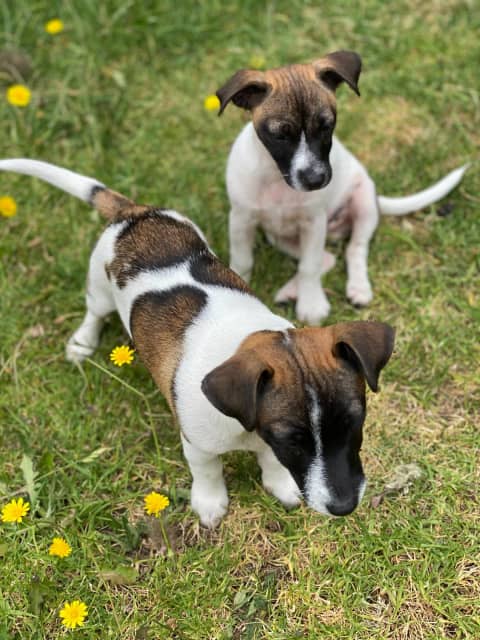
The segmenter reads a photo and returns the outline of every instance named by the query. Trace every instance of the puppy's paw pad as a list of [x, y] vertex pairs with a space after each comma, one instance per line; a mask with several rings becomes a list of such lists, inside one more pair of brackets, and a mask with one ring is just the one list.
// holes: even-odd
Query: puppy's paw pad
[[369, 304], [373, 298], [373, 294], [371, 286], [368, 282], [366, 283], [349, 283], [347, 286], [347, 296], [350, 302], [355, 306], [363, 307]]

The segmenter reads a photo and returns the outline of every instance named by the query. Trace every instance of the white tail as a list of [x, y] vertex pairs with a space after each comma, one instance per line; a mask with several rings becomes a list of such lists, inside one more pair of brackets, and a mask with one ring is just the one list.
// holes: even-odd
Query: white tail
[[6, 171], [10, 171], [35, 177], [45, 181], [62, 190], [84, 201], [91, 203], [92, 196], [96, 189], [102, 189], [106, 186], [97, 180], [42, 161], [20, 158], [22, 159], [12, 159], [0, 160], [0, 170]]
[[445, 196], [458, 185], [469, 166], [469, 163], [447, 174], [443, 179], [428, 188], [415, 194], [403, 197], [393, 198], [382, 196], [378, 196], [379, 209], [382, 214], [389, 215], [402, 215], [410, 213], [426, 207], [436, 202]]

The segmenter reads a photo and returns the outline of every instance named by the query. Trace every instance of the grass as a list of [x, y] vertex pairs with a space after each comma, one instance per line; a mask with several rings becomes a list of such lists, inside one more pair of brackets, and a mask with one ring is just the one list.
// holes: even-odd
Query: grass
[[[381, 393], [370, 394], [363, 457], [369, 483], [366, 498], [354, 516], [329, 521], [303, 507], [288, 513], [262, 490], [257, 469], [246, 453], [226, 456], [226, 475], [232, 506], [223, 524], [213, 533], [200, 528], [188, 505], [189, 476], [174, 421], [141, 365], [114, 371], [108, 360], [110, 349], [126, 340], [118, 318], [111, 318], [93, 361], [141, 393], [135, 393], [89, 362], [81, 372], [64, 360], [64, 344], [82, 317], [84, 284], [89, 253], [103, 225], [84, 205], [38, 181], [10, 174], [0, 175], [0, 194], [11, 194], [20, 205], [16, 218], [0, 219], [0, 505], [32, 490], [32, 478], [21, 461], [32, 461], [36, 498], [23, 525], [0, 525], [0, 639], [47, 639], [65, 637], [57, 612], [65, 601], [81, 598], [90, 609], [86, 626], [73, 632], [79, 638], [164, 639], [279, 639], [307, 638], [404, 640], [475, 639], [480, 637], [480, 585], [478, 471], [479, 352], [480, 180], [474, 163], [459, 189], [448, 198], [454, 212], [441, 218], [435, 207], [403, 219], [383, 219], [372, 246], [369, 266], [376, 296], [368, 309], [356, 312], [345, 300], [343, 258], [325, 280], [333, 310], [330, 320], [378, 318], [398, 327], [396, 354], [382, 375]], [[415, 191], [478, 154], [480, 123], [478, 77], [480, 10], [468, 0], [332, 2], [198, 2], [161, 2], [3, 2], [0, 26], [3, 46], [27, 51], [32, 60], [32, 103], [21, 111], [0, 100], [1, 157], [39, 157], [90, 175], [139, 200], [179, 209], [201, 225], [216, 252], [227, 261], [227, 202], [223, 176], [228, 149], [246, 117], [230, 107], [221, 119], [203, 109], [203, 99], [254, 55], [262, 55], [270, 66], [313, 59], [339, 47], [358, 50], [364, 59], [360, 101], [346, 87], [339, 90], [339, 135], [368, 167], [381, 193], [392, 195]], [[274, 292], [294, 272], [294, 263], [259, 239], [253, 286], [263, 300], [272, 305]], [[166, 522], [177, 553], [168, 558], [161, 538], [143, 513], [143, 496], [155, 489], [171, 496]], [[407, 492], [388, 495], [376, 509], [370, 503], [400, 463], [418, 463], [424, 475]], [[52, 536], [63, 534], [74, 548], [71, 557], [59, 562], [47, 556]], [[59, 16], [65, 21], [65, 32], [52, 38], [42, 30], [47, 19]]]

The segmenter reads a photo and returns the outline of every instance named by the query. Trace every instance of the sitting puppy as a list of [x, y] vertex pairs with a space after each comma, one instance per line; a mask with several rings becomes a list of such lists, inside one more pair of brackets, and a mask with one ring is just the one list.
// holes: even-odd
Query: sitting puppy
[[231, 267], [248, 282], [253, 265], [253, 246], [256, 226], [261, 225], [272, 243], [299, 261], [298, 272], [276, 295], [276, 302], [296, 301], [296, 312], [299, 319], [314, 325], [328, 315], [330, 306], [320, 283], [321, 275], [334, 265], [335, 257], [324, 250], [327, 232], [339, 237], [352, 233], [346, 253], [348, 275], [346, 292], [353, 305], [366, 305], [373, 298], [367, 270], [368, 244], [379, 222], [379, 213], [401, 215], [420, 209], [440, 199], [458, 184], [466, 168], [457, 169], [427, 190], [405, 198], [388, 198], [376, 195], [375, 186], [364, 167], [333, 135], [336, 120], [335, 89], [343, 81], [358, 94], [358, 80], [361, 68], [361, 59], [355, 52], [337, 51], [311, 64], [293, 65], [266, 71], [240, 70], [217, 93], [220, 103], [219, 116], [230, 102], [252, 112], [252, 123], [247, 124], [234, 142], [227, 164], [226, 181], [231, 205], [230, 220], [230, 237]]
[[354, 510], [363, 495], [365, 480], [359, 455], [365, 411], [365, 381], [376, 392], [380, 372], [391, 356], [395, 336], [392, 327], [379, 322], [349, 322], [322, 328], [295, 329], [290, 322], [274, 314], [255, 297], [241, 278], [221, 263], [210, 250], [201, 231], [191, 221], [174, 211], [136, 204], [95, 180], [37, 160], [0, 160], [0, 169], [36, 176], [91, 204], [110, 221], [91, 254], [86, 300], [87, 310], [84, 320], [67, 344], [67, 359], [78, 362], [95, 352], [105, 316], [116, 309], [141, 358], [179, 421], [184, 452], [193, 477], [191, 504], [205, 526], [215, 527], [227, 511], [228, 499], [219, 455], [240, 448], [256, 452], [261, 467], [263, 486], [288, 507], [298, 504], [301, 493], [310, 507], [324, 514], [345, 515]]

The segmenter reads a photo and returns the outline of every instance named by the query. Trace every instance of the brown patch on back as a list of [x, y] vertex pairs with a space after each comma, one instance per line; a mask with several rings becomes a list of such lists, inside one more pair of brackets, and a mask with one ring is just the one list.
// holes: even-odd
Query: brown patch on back
[[207, 295], [201, 290], [191, 286], [183, 285], [166, 291], [156, 292], [147, 292], [136, 299], [132, 307], [130, 319], [130, 325], [135, 346], [141, 359], [148, 369], [157, 385], [167, 400], [172, 411], [175, 412], [175, 401], [173, 388], [176, 371], [182, 355], [185, 332], [207, 303]]
[[204, 250], [193, 257], [190, 268], [191, 275], [199, 282], [203, 284], [221, 286], [241, 291], [253, 295], [252, 291], [242, 278], [231, 269], [227, 267], [208, 250]]
[[207, 249], [206, 245], [194, 228], [188, 221], [182, 222], [162, 213], [161, 210], [147, 209], [143, 214], [132, 217], [126, 227], [117, 238], [115, 246], [115, 257], [107, 268], [108, 275], [115, 278], [117, 285], [121, 288], [125, 287], [129, 279], [136, 277], [140, 272], [173, 266], [182, 262], [194, 254]]

